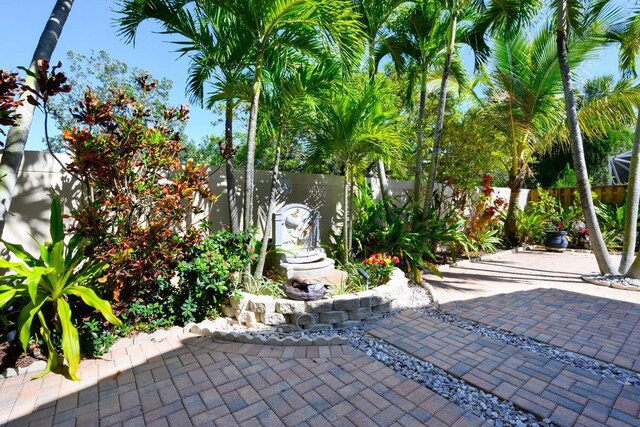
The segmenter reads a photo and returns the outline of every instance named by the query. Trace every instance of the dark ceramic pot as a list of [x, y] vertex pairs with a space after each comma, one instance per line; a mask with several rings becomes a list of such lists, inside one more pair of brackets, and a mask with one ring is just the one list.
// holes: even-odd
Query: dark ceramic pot
[[544, 241], [544, 245], [547, 250], [554, 251], [563, 251], [568, 247], [567, 232], [565, 231], [546, 231], [546, 237]]

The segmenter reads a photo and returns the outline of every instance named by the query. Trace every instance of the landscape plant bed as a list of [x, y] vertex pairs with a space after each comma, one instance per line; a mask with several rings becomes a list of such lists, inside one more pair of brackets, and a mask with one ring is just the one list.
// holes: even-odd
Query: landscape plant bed
[[318, 330], [355, 326], [366, 320], [374, 319], [400, 307], [399, 299], [409, 291], [408, 281], [403, 272], [396, 267], [393, 271], [387, 284], [353, 294], [345, 294], [313, 301], [300, 301], [284, 298], [274, 298], [270, 296], [256, 295], [241, 291], [239, 299], [230, 298], [227, 305], [222, 306], [222, 313], [228, 320], [230, 327], [241, 324], [251, 329], [267, 329], [271, 327], [277, 327], [285, 332], [299, 329]]

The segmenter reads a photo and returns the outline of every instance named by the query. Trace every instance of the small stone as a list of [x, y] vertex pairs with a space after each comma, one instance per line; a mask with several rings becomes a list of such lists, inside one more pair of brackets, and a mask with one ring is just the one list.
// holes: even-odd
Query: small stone
[[211, 337], [217, 339], [225, 339], [226, 337], [226, 331], [214, 330], [216, 331], [212, 331]]
[[287, 320], [283, 314], [279, 313], [272, 312], [270, 313], [259, 313], [258, 315], [261, 322], [267, 325], [277, 325], [287, 323]]
[[271, 313], [275, 311], [275, 299], [269, 296], [252, 296], [249, 301], [247, 308], [251, 311], [257, 313]]
[[41, 371], [45, 369], [47, 365], [47, 362], [43, 360], [38, 360], [29, 365], [28, 368], [27, 372], [32, 373]]
[[372, 312], [370, 308], [359, 308], [348, 313], [348, 318], [351, 320], [362, 320], [367, 319], [371, 316]]
[[306, 311], [306, 306], [304, 301], [298, 301], [287, 299], [281, 298], [276, 300], [276, 304], [275, 311], [284, 314], [289, 314], [302, 313]]
[[336, 328], [349, 328], [356, 327], [360, 325], [361, 325], [361, 321], [357, 320], [348, 320], [341, 323], [339, 323], [333, 324], [335, 329]]
[[344, 311], [329, 311], [320, 313], [320, 319], [321, 323], [329, 323], [333, 324], [337, 323], [341, 323], [348, 319], [348, 314]]
[[289, 333], [296, 332], [300, 329], [297, 326], [289, 324], [284, 324], [282, 325], [278, 325], [278, 331], [284, 333]]
[[372, 310], [373, 314], [377, 314], [388, 313], [391, 311], [391, 304], [390, 302], [386, 302], [372, 308]]
[[229, 298], [229, 302], [230, 306], [234, 309], [241, 309], [245, 307], [247, 305], [248, 301], [248, 297], [254, 296], [252, 294], [244, 293], [246, 292], [241, 292], [238, 298]]
[[333, 299], [320, 299], [322, 300], [308, 301], [305, 302], [306, 310], [308, 312], [316, 313], [330, 311], [333, 309]]
[[305, 325], [304, 327], [305, 331], [322, 331], [332, 329], [332, 324], [318, 323], [317, 324], [311, 325]]
[[352, 295], [339, 295], [333, 298], [333, 306], [334, 310], [343, 311], [349, 311], [354, 310], [360, 308], [360, 298], [356, 296]]
[[226, 318], [222, 317], [217, 317], [213, 322], [213, 330], [226, 330], [228, 327], [228, 321]]
[[7, 378], [13, 377], [18, 375], [18, 373], [17, 369], [13, 368], [8, 368], [4, 371], [3, 375], [6, 379]]
[[221, 311], [222, 313], [225, 317], [234, 318], [235, 316], [236, 309], [229, 305], [224, 305], [221, 307]]
[[210, 336], [211, 336], [213, 331], [207, 327], [200, 329], [200, 335], [205, 337]]
[[256, 322], [256, 315], [255, 313], [251, 311], [246, 310], [237, 313], [236, 318], [240, 323], [244, 323], [248, 325], [251, 324], [255, 324]]
[[367, 290], [369, 291], [364, 291], [356, 293], [360, 299], [360, 304], [361, 308], [370, 308], [373, 306], [372, 301], [372, 297], [374, 296], [379, 299], [379, 296], [371, 290]]

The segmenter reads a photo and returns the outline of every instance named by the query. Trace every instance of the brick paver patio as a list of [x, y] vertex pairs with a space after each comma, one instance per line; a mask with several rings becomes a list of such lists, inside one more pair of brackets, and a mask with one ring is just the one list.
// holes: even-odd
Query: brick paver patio
[[201, 426], [210, 425], [233, 426], [352, 426], [396, 425], [407, 426], [480, 426], [484, 421], [350, 346], [275, 347], [221, 342], [189, 334], [117, 349], [100, 359], [81, 361], [79, 373], [83, 381], [74, 382], [53, 374], [30, 382], [31, 374], [0, 380], [0, 425], [67, 426]]
[[516, 347], [498, 342], [474, 333], [426, 316], [420, 312], [405, 310], [397, 315], [383, 320], [371, 326], [369, 332], [372, 336], [383, 339], [398, 348], [435, 365], [479, 388], [489, 392], [543, 418], [549, 418], [555, 423], [562, 426], [582, 425], [587, 426], [636, 426], [640, 425], [640, 389], [633, 386], [625, 386], [613, 380], [555, 361]]
[[517, 333], [635, 371], [640, 373], [640, 293], [597, 286], [581, 281], [580, 275], [594, 270], [596, 266], [593, 255], [585, 253], [565, 253], [525, 252], [505, 255], [497, 259], [475, 263], [463, 267], [445, 270], [443, 279], [430, 279], [443, 310], [461, 317]]

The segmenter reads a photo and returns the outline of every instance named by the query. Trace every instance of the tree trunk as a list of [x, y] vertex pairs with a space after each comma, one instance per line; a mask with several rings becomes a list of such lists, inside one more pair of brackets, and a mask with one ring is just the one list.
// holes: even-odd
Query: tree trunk
[[[380, 190], [382, 198], [385, 199], [389, 197], [388, 190], [388, 181], [386, 176], [386, 172], [384, 163], [380, 158], [377, 163]], [[375, 80], [376, 71], [375, 62], [375, 44], [374, 40], [370, 36], [368, 45], [369, 53], [369, 80], [372, 84]], [[389, 213], [387, 211], [387, 216]]]
[[349, 235], [349, 220], [350, 216], [349, 207], [349, 185], [350, 181], [349, 176], [349, 165], [346, 163], [344, 173], [344, 187], [343, 210], [343, 258], [344, 268], [347, 268], [349, 260], [349, 245], [348, 241]]
[[262, 276], [266, 259], [266, 256], [268, 244], [272, 231], [272, 217], [275, 210], [277, 191], [277, 182], [279, 171], [279, 167], [281, 156], [281, 147], [284, 128], [284, 124], [280, 123], [280, 127], [276, 147], [274, 164], [271, 177], [271, 185], [268, 209], [267, 213], [266, 220], [259, 256], [254, 274], [255, 280], [260, 280]]
[[558, 59], [562, 77], [567, 118], [570, 134], [572, 156], [584, 215], [590, 235], [593, 251], [602, 274], [613, 274], [617, 273], [608, 252], [596, 217], [584, 155], [583, 146], [577, 115], [571, 79], [571, 72], [567, 58], [567, 36], [565, 24], [566, 20], [566, 0], [558, 0], [558, 15], [557, 38]]
[[426, 99], [426, 68], [423, 67], [421, 73], [421, 86], [419, 110], [417, 142], [416, 149], [416, 167], [414, 187], [414, 201], [417, 206], [420, 206], [422, 189], [423, 163], [423, 154], [424, 122]]
[[633, 260], [636, 244], [637, 230], [638, 208], [640, 201], [640, 111], [639, 109], [636, 125], [633, 150], [630, 162], [629, 178], [626, 199], [625, 225], [623, 243], [622, 257], [620, 263], [619, 270], [620, 274], [632, 273], [634, 278], [640, 278], [640, 269], [634, 268], [632, 272], [630, 270]]
[[250, 111], [247, 141], [247, 159], [245, 175], [244, 213], [244, 223], [243, 230], [248, 233], [251, 229], [253, 224], [253, 205], [255, 154], [255, 145], [260, 94], [261, 90], [262, 74], [262, 59], [260, 55], [256, 62], [256, 71], [253, 88], [253, 96]]
[[509, 176], [509, 183], [510, 195], [508, 209], [505, 224], [505, 238], [510, 245], [514, 247], [518, 245], [518, 241], [517, 224], [515, 214], [522, 186], [521, 180], [516, 176]]
[[349, 201], [349, 222], [348, 220], [349, 225], [348, 246], [349, 254], [351, 254], [353, 237], [353, 219], [354, 205], [355, 183], [355, 172], [353, 172], [350, 177]]
[[435, 185], [438, 161], [443, 132], [444, 117], [446, 104], [448, 77], [449, 78], [452, 57], [455, 45], [457, 22], [457, 12], [452, 13], [452, 19], [450, 31], [450, 35], [442, 77], [440, 90], [436, 124], [434, 143], [431, 160], [431, 168], [428, 183], [423, 213], [425, 218], [429, 217], [431, 211], [433, 199], [433, 193]]
[[[19, 169], [21, 165], [28, 136], [33, 118], [34, 108], [26, 99], [31, 94], [25, 91], [20, 98], [24, 103], [15, 112], [21, 116], [16, 125], [9, 129], [0, 164], [0, 239], [2, 236], [8, 211], [9, 212], [13, 194], [16, 185]], [[32, 73], [37, 73], [37, 64], [40, 59], [49, 61], [56, 45], [73, 4], [73, 0], [57, 0], [45, 27], [41, 35], [30, 64], [29, 69]], [[35, 78], [27, 75], [25, 79], [25, 85], [37, 92], [38, 88]]]
[[225, 113], [225, 146], [222, 155], [225, 159], [228, 206], [231, 230], [236, 233], [240, 228], [239, 222], [240, 218], [239, 212], [239, 208], [237, 204], [236, 181], [235, 172], [233, 166], [233, 162], [235, 151], [233, 144], [233, 101], [227, 98]]

